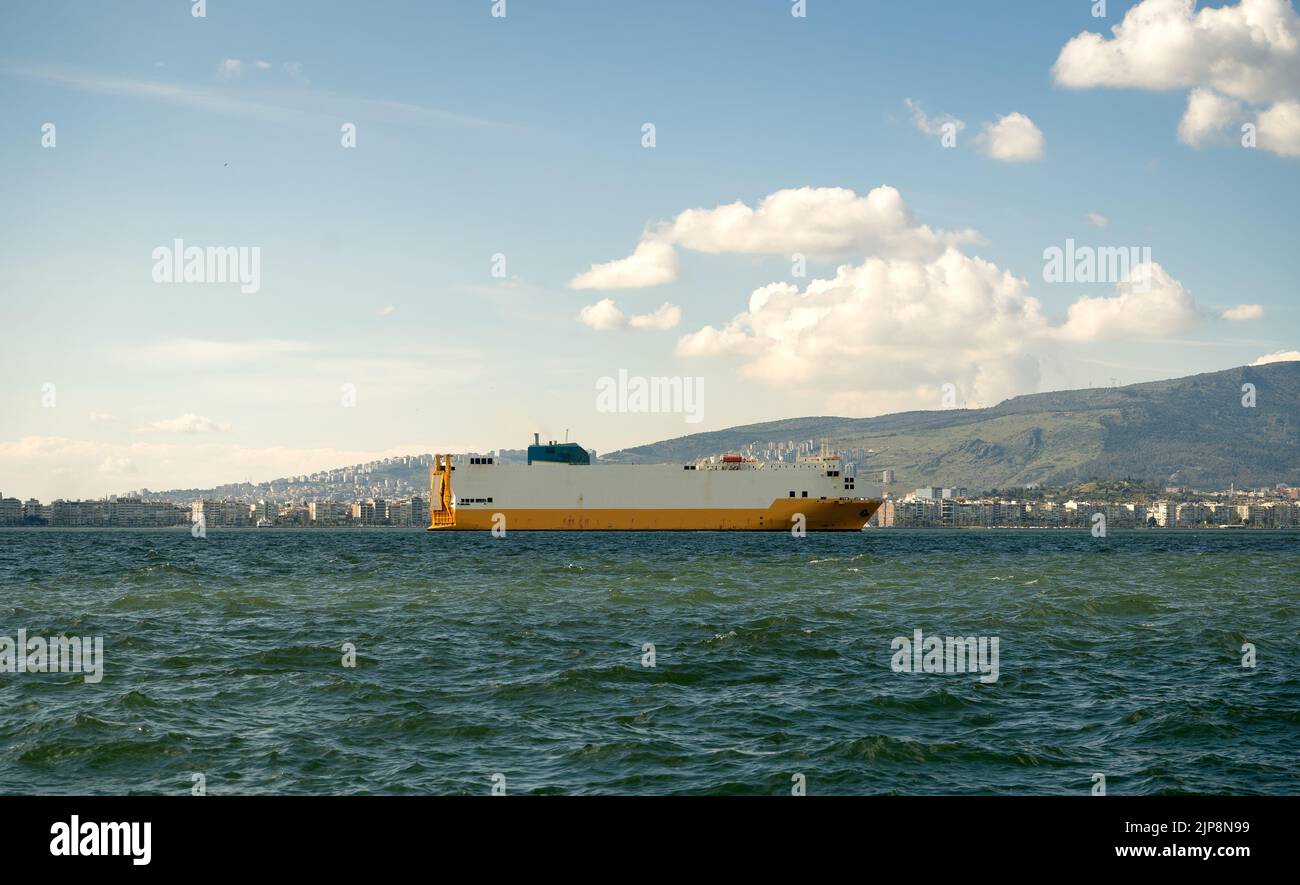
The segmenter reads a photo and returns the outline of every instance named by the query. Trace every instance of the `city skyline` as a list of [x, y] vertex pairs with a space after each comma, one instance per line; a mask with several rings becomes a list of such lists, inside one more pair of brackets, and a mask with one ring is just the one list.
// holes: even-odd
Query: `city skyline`
[[[0, 401], [0, 484], [46, 500], [295, 474], [413, 452], [469, 451], [566, 433], [601, 452], [689, 433], [807, 414], [873, 415], [938, 407], [949, 385], [960, 404], [987, 405], [1017, 394], [1162, 379], [1300, 355], [1300, 314], [1291, 297], [1300, 266], [1290, 202], [1300, 164], [1300, 22], [1289, 0], [1239, 0], [1214, 17], [1187, 0], [1093, 4], [953, 4], [940, 30], [899, 9], [830, 2], [737, 6], [666, 3], [610, 15], [595, 1], [549, 6], [514, 0], [501, 18], [486, 3], [293, 10], [240, 2], [128, 8], [36, 6], [7, 9], [0, 39], [0, 98], [10, 110], [0, 143], [10, 197], [0, 209], [0, 319], [17, 348]], [[600, 380], [620, 373], [704, 380], [700, 424], [675, 413], [604, 412], [596, 403]], [[187, 247], [246, 249], [231, 268], [257, 269], [257, 284], [166, 281], [159, 272]], [[1052, 256], [1092, 251], [1091, 275], [1069, 260], [1054, 277]], [[1137, 258], [1119, 279], [1102, 279], [1121, 250]]]

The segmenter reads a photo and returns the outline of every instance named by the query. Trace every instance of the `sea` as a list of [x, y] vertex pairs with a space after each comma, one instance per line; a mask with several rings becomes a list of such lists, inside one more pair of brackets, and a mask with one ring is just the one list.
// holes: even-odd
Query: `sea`
[[[846, 534], [638, 533], [434, 533], [393, 529], [210, 529], [202, 539], [183, 530], [0, 529], [0, 641], [0, 794], [801, 794], [1300, 794], [1300, 533], [1257, 530], [1128, 531], [1097, 538], [1085, 530], [875, 530]], [[101, 671], [40, 672], [31, 637], [102, 640]], [[948, 647], [972, 650], [963, 662]]]

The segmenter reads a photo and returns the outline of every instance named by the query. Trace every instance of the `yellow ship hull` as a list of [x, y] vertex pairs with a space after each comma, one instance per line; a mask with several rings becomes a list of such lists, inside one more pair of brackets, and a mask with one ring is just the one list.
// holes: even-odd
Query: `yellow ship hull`
[[802, 515], [806, 531], [860, 531], [880, 505], [881, 501], [869, 499], [840, 498], [827, 500], [775, 499], [768, 508], [631, 508], [590, 509], [455, 508], [452, 519], [430, 527], [430, 531], [488, 531], [498, 526], [510, 531], [789, 531], [798, 524], [798, 515]]

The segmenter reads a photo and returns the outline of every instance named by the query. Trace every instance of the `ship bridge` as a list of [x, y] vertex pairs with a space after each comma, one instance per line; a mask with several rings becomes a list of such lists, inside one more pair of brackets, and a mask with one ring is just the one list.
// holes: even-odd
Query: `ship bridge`
[[590, 455], [588, 451], [576, 443], [551, 441], [547, 444], [534, 443], [527, 448], [527, 461], [530, 466], [534, 462], [567, 464], [574, 465], [590, 465]]

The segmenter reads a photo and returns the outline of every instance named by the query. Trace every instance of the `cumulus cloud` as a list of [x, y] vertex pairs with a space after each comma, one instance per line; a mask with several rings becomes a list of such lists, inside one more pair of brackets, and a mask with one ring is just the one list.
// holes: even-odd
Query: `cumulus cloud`
[[1179, 126], [1179, 139], [1196, 146], [1239, 118], [1258, 114], [1259, 147], [1287, 156], [1300, 156], [1300, 18], [1289, 0], [1240, 0], [1235, 4], [1197, 9], [1195, 0], [1144, 0], [1130, 8], [1109, 39], [1098, 33], [1082, 32], [1064, 45], [1052, 70], [1056, 83], [1071, 88], [1111, 87], [1156, 90], [1192, 90], [1186, 112]]
[[1054, 335], [1064, 340], [1081, 341], [1095, 341], [1131, 338], [1165, 338], [1190, 329], [1200, 321], [1201, 313], [1190, 292], [1158, 263], [1153, 262], [1132, 268], [1129, 280], [1117, 284], [1117, 294], [1111, 297], [1081, 297], [1069, 307], [1065, 324], [1054, 330]]
[[708, 326], [679, 338], [677, 355], [691, 357], [734, 355], [742, 359], [741, 375], [771, 385], [798, 385], [816, 382], [830, 395], [922, 388], [952, 381], [983, 400], [1001, 398], [1037, 384], [1037, 361], [1024, 358], [1024, 341], [1042, 336], [1049, 327], [1038, 301], [1030, 295], [1027, 283], [987, 262], [950, 248], [933, 261], [869, 258], [861, 265], [841, 265], [833, 279], [811, 281], [803, 291], [789, 283], [774, 283], [753, 291], [747, 309], [721, 328]]
[[664, 330], [675, 328], [681, 321], [681, 312], [680, 308], [670, 303], [666, 302], [652, 313], [631, 316], [628, 322], [630, 327], [643, 329]]
[[986, 123], [978, 139], [981, 148], [986, 155], [997, 160], [1010, 163], [1032, 162], [1040, 159], [1044, 156], [1045, 139], [1043, 133], [1029, 117], [1016, 111], [1001, 117], [994, 123]]
[[230, 425], [218, 422], [206, 417], [191, 413], [187, 413], [175, 418], [158, 420], [139, 428], [140, 431], [149, 432], [200, 434], [227, 432], [231, 429]]
[[1257, 125], [1258, 146], [1282, 156], [1300, 157], [1300, 101], [1286, 101], [1277, 103], [1259, 115]]
[[1197, 88], [1189, 94], [1187, 107], [1178, 127], [1178, 139], [1189, 146], [1200, 147], [1219, 137], [1245, 117], [1245, 111], [1241, 103], [1204, 88]]
[[580, 311], [579, 318], [584, 324], [599, 331], [606, 331], [625, 328], [659, 330], [671, 329], [677, 326], [681, 319], [681, 309], [667, 302], [651, 313], [627, 316], [620, 310], [612, 299], [607, 298], [585, 307]]
[[1300, 361], [1300, 351], [1281, 351], [1266, 355], [1260, 357], [1251, 364], [1256, 366], [1279, 362]]
[[1095, 212], [1090, 211], [1086, 214], [1086, 218], [1090, 224], [1098, 228], [1102, 228], [1108, 225], [1109, 221], [1105, 216]]
[[881, 252], [914, 256], [928, 256], [940, 253], [948, 244], [975, 239], [973, 231], [947, 233], [919, 225], [897, 189], [881, 185], [862, 197], [850, 189], [806, 187], [780, 190], [764, 198], [755, 209], [739, 202], [708, 209], [691, 209], [679, 214], [668, 229], [671, 241], [693, 251], [708, 253], [776, 254], [805, 253], [821, 256]]
[[1263, 317], [1264, 311], [1261, 305], [1255, 304], [1241, 304], [1225, 310], [1220, 314], [1221, 319], [1232, 321], [1244, 321], [1258, 319]]
[[582, 308], [579, 315], [580, 320], [588, 326], [596, 330], [605, 331], [623, 327], [626, 321], [625, 316], [612, 299], [607, 298]]
[[679, 337], [675, 354], [686, 358], [731, 357], [739, 360], [741, 376], [772, 386], [814, 386], [836, 407], [864, 413], [885, 403], [908, 407], [931, 398], [944, 383], [956, 384], [966, 402], [990, 403], [1037, 388], [1041, 362], [1060, 349], [1061, 343], [1171, 337], [1198, 323], [1202, 313], [1189, 292], [1158, 264], [1141, 265], [1108, 297], [1079, 297], [1061, 324], [1050, 321], [1026, 281], [985, 260], [951, 248], [934, 260], [871, 257], [861, 264], [840, 266], [833, 278], [813, 280], [804, 288], [781, 281], [753, 290], [746, 309], [722, 326], [709, 325]]
[[[778, 280], [753, 290], [744, 309], [729, 321], [701, 326], [678, 337], [675, 353], [682, 358], [736, 360], [741, 376], [766, 385], [815, 388], [821, 400], [837, 409], [866, 412], [889, 406], [908, 408], [933, 397], [944, 383], [958, 385], [964, 402], [989, 403], [1038, 388], [1041, 365], [1054, 359], [1064, 344], [1168, 338], [1192, 328], [1207, 315], [1189, 291], [1157, 263], [1138, 264], [1108, 295], [1078, 297], [1061, 320], [1050, 319], [1024, 279], [984, 259], [965, 254], [959, 245], [979, 238], [972, 231], [938, 231], [918, 222], [896, 189], [882, 185], [864, 196], [839, 188], [803, 188], [776, 192], [752, 207], [739, 203], [683, 212], [642, 240], [710, 254], [853, 254], [855, 263], [839, 265], [833, 277], [798, 284]], [[597, 330], [676, 327], [681, 312], [668, 303], [652, 314], [629, 318], [609, 297], [581, 309], [580, 321]], [[1092, 224], [1105, 224], [1105, 219], [1091, 212]]]
[[966, 127], [965, 122], [945, 112], [931, 118], [918, 103], [907, 97], [904, 101], [905, 106], [911, 111], [914, 123], [919, 130], [928, 135], [937, 137], [946, 134], [946, 126], [951, 126], [953, 132], [960, 132]]
[[631, 255], [625, 258], [592, 265], [591, 269], [574, 277], [569, 284], [573, 289], [617, 289], [650, 287], [675, 281], [679, 275], [678, 257], [671, 244], [663, 240], [650, 238], [642, 240]]
[[238, 59], [225, 58], [219, 63], [217, 73], [220, 78], [229, 80], [239, 77], [242, 73], [242, 62]]
[[675, 246], [707, 254], [804, 254], [821, 257], [879, 253], [928, 259], [942, 253], [948, 246], [979, 239], [973, 230], [945, 232], [917, 223], [897, 189], [883, 185], [862, 196], [849, 189], [806, 187], [775, 191], [753, 207], [739, 201], [709, 209], [689, 209], [644, 235], [631, 256], [595, 266], [573, 278], [569, 285], [578, 289], [638, 288], [673, 282], [680, 276]]

